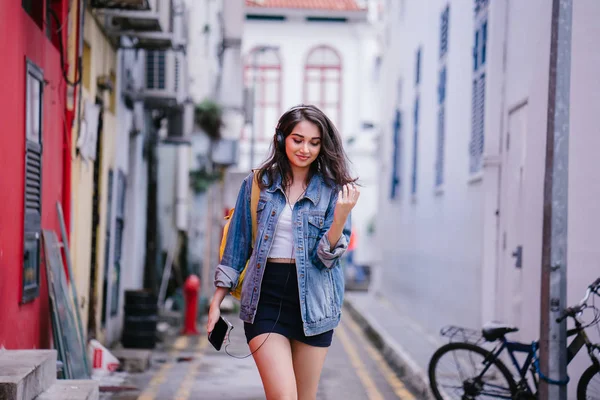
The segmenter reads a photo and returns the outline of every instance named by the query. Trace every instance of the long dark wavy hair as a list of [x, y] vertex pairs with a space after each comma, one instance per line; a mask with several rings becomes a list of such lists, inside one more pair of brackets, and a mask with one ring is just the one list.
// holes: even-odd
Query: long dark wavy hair
[[[285, 151], [285, 146], [279, 146], [277, 142], [277, 130], [283, 134], [284, 141], [290, 135], [297, 124], [302, 121], [309, 121], [317, 126], [321, 134], [321, 148], [318, 156], [311, 166], [305, 183], [308, 184], [313, 176], [317, 173], [321, 173], [326, 183], [333, 187], [340, 187], [346, 184], [356, 182], [357, 178], [351, 178], [348, 166], [349, 161], [343, 147], [341, 136], [332, 122], [320, 109], [313, 105], [302, 105], [293, 107], [283, 114], [278, 122], [268, 158], [259, 168], [259, 184], [262, 189], [269, 187], [273, 184], [276, 172], [282, 176], [282, 186], [285, 191], [291, 185], [292, 173], [290, 163]], [[266, 185], [262, 180], [266, 174]]]

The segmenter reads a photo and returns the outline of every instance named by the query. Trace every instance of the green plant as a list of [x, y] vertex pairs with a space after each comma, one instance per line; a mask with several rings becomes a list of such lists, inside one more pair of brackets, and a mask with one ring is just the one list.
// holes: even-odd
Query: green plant
[[212, 140], [218, 140], [221, 136], [221, 129], [223, 125], [223, 111], [221, 105], [212, 100], [206, 99], [197, 105], [196, 104], [194, 118], [196, 123], [207, 135]]
[[216, 181], [220, 179], [222, 174], [220, 170], [216, 170], [212, 172], [209, 172], [204, 169], [194, 170], [189, 172], [190, 178], [190, 185], [193, 191], [197, 194], [201, 193], [205, 191]]

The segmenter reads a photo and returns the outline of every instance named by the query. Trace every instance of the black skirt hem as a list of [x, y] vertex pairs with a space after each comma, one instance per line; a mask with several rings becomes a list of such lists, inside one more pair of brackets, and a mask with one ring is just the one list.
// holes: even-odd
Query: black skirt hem
[[334, 329], [312, 336], [306, 336], [303, 329], [300, 306], [296, 268], [296, 264], [268, 262], [265, 268], [257, 311], [252, 324], [245, 322], [244, 327], [245, 335], [248, 343], [256, 336], [267, 333], [274, 333], [282, 335], [291, 340], [295, 340], [314, 347], [328, 347], [332, 344]]

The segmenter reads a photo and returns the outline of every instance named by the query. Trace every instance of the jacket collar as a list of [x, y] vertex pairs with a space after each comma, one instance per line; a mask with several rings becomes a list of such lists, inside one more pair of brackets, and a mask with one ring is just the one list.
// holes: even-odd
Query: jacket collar
[[[315, 205], [319, 203], [321, 192], [322, 186], [324, 183], [321, 173], [317, 172], [311, 179], [304, 195], [301, 199], [303, 198], [307, 198]], [[266, 189], [269, 192], [273, 193], [278, 190], [280, 190], [282, 194], [285, 194], [282, 185], [282, 177], [278, 172], [274, 174], [274, 179], [273, 183], [270, 187]], [[266, 185], [266, 176], [264, 176], [263, 181]]]

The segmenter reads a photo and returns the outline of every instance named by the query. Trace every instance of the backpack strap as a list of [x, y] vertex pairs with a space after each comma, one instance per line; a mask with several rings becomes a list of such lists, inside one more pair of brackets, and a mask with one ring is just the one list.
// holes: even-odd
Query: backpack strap
[[254, 175], [253, 178], [251, 193], [251, 209], [252, 231], [252, 245], [253, 247], [256, 239], [257, 229], [257, 211], [258, 203], [260, 196], [260, 189], [258, 185], [258, 170], [253, 170]]

